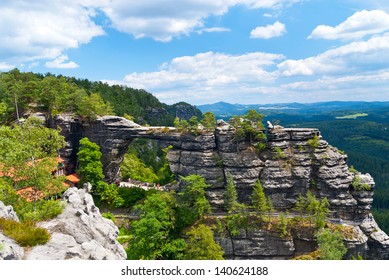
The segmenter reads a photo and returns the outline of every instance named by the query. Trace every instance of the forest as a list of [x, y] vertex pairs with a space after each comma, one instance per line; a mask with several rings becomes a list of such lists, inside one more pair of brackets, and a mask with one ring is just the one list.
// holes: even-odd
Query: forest
[[174, 117], [186, 118], [187, 115], [201, 117], [201, 112], [193, 106], [183, 102], [172, 105], [162, 103], [150, 93], [145, 91], [117, 85], [112, 86], [101, 82], [94, 82], [84, 79], [77, 79], [72, 77], [58, 76], [48, 73], [44, 75], [28, 72], [20, 72], [17, 68], [11, 71], [0, 73], [0, 124], [10, 124], [16, 120], [21, 119], [35, 112], [45, 112], [49, 118], [61, 113], [74, 113], [87, 120], [93, 120], [99, 115], [114, 115], [126, 117], [140, 124], [159, 125], [173, 125]]

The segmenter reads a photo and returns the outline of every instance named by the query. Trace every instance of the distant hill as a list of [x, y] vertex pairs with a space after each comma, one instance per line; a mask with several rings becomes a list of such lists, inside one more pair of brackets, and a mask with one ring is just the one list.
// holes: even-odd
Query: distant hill
[[327, 114], [332, 116], [332, 118], [344, 116], [345, 112], [350, 113], [366, 113], [379, 110], [383, 113], [388, 113], [389, 102], [374, 102], [352, 101], [333, 101], [329, 102], [305, 103], [287, 103], [265, 104], [252, 104], [248, 105], [238, 104], [232, 104], [224, 102], [217, 102], [219, 103], [200, 105], [196, 107], [204, 113], [207, 112], [213, 112], [218, 118], [228, 118], [234, 115], [240, 115], [251, 109], [259, 111], [269, 117], [279, 115], [295, 115], [304, 116], [308, 115], [312, 116], [317, 115]]

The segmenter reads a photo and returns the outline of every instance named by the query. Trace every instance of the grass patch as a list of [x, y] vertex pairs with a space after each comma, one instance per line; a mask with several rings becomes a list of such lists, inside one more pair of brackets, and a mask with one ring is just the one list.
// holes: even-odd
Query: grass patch
[[50, 238], [50, 234], [46, 229], [42, 228], [36, 227], [35, 223], [29, 221], [23, 222], [17, 222], [12, 220], [8, 220], [0, 217], [0, 228], [4, 234], [13, 239], [22, 247], [33, 247], [33, 246], [46, 244]]
[[355, 113], [357, 114], [353, 114], [342, 116], [336, 117], [336, 119], [356, 119], [360, 117], [365, 117], [369, 115], [365, 113]]

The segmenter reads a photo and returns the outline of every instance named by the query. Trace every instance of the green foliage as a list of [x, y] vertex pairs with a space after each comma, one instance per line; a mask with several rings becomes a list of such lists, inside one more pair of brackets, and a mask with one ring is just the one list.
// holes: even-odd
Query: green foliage
[[319, 138], [316, 134], [315, 136], [307, 141], [307, 144], [313, 149], [319, 148], [318, 147], [320, 143], [319, 142]]
[[255, 110], [249, 110], [246, 114], [241, 117], [234, 116], [228, 121], [235, 129], [235, 140], [237, 143], [237, 147], [239, 144], [239, 142], [246, 140], [250, 142], [253, 146], [257, 148], [258, 152], [259, 152], [265, 148], [266, 136], [263, 132], [264, 128], [262, 123], [264, 115], [260, 114]]
[[0, 177], [0, 201], [1, 201], [6, 205], [14, 205], [18, 200], [18, 196], [15, 191], [11, 184], [4, 178]]
[[275, 154], [274, 158], [277, 159], [281, 159], [285, 160], [287, 157], [286, 155], [280, 147], [275, 147], [274, 151], [275, 151], [276, 154]]
[[241, 206], [239, 202], [238, 201], [238, 197], [235, 184], [233, 178], [231, 174], [227, 174], [226, 179], [225, 194], [224, 192], [225, 200], [225, 206], [228, 213], [232, 213], [237, 211], [240, 207]]
[[287, 225], [288, 227], [288, 222], [286, 218], [284, 213], [280, 213], [278, 220], [277, 228], [280, 234], [280, 235], [281, 238], [285, 238], [288, 234]]
[[211, 112], [205, 112], [207, 113], [203, 114], [203, 119], [202, 117], [201, 124], [205, 127], [203, 128], [209, 131], [214, 131], [216, 127], [216, 123], [217, 123], [215, 115]]
[[349, 172], [354, 173], [352, 174], [356, 174], [359, 172], [354, 168], [355, 167], [351, 165], [349, 168]]
[[100, 160], [102, 155], [100, 151], [100, 147], [95, 143], [91, 142], [87, 137], [80, 139], [80, 146], [79, 150], [77, 154], [78, 158], [78, 167], [77, 172], [80, 177], [80, 184], [88, 182], [95, 188], [96, 188], [99, 182], [104, 178], [103, 171], [103, 166]]
[[18, 222], [11, 220], [7, 220], [3, 218], [0, 218], [0, 228], [3, 233], [4, 234], [13, 239], [22, 247], [31, 247], [44, 244], [51, 238], [47, 230], [43, 228], [36, 227], [34, 223], [30, 222]]
[[269, 210], [269, 206], [268, 203], [264, 190], [260, 181], [259, 180], [254, 184], [253, 188], [253, 192], [251, 196], [250, 197], [251, 200], [255, 211], [260, 215], [261, 215]]
[[146, 192], [144, 189], [136, 187], [131, 187], [133, 188], [118, 188], [118, 195], [123, 199], [124, 203], [123, 202], [123, 207], [129, 208], [133, 206], [140, 200], [146, 197]]
[[308, 214], [311, 222], [315, 221], [315, 225], [317, 229], [323, 228], [325, 225], [325, 220], [329, 213], [329, 203], [327, 198], [322, 199], [321, 201], [317, 200], [315, 196], [309, 191], [308, 191], [305, 198], [300, 194], [296, 202], [294, 209], [302, 215], [303, 212]]
[[184, 184], [180, 193], [179, 194], [182, 199], [182, 203], [181, 204], [187, 207], [195, 212], [200, 219], [206, 214], [211, 213], [211, 206], [207, 199], [205, 195], [205, 189], [210, 186], [205, 183], [205, 179], [199, 175], [191, 175], [184, 177], [179, 177]]
[[135, 154], [131, 154], [127, 153], [124, 158], [121, 168], [123, 179], [126, 179], [131, 178], [131, 179], [140, 181], [145, 182], [158, 182], [158, 176], [157, 176], [152, 168], [146, 166]]
[[51, 199], [49, 200], [39, 200], [33, 203], [28, 202], [22, 199], [19, 199], [18, 202], [13, 205], [14, 209], [18, 216], [20, 220], [25, 221], [40, 221], [53, 219], [62, 213], [64, 205], [61, 201]]
[[174, 174], [171, 172], [169, 163], [166, 157], [168, 152], [173, 147], [171, 146], [161, 149], [160, 148], [155, 141], [143, 139], [138, 139], [132, 142], [124, 158], [124, 160], [121, 166], [122, 177], [126, 179], [130, 178], [136, 180], [144, 182], [157, 183], [165, 185], [174, 181]]
[[212, 230], [207, 226], [203, 224], [199, 224], [186, 233], [188, 238], [184, 256], [183, 258], [189, 260], [223, 260], [223, 251], [221, 247], [215, 242]]
[[371, 191], [371, 186], [366, 183], [363, 182], [361, 178], [357, 175], [355, 175], [351, 184], [352, 188], [356, 191]]
[[127, 250], [127, 255], [129, 259], [181, 259], [185, 248], [185, 241], [175, 235], [176, 221], [175, 210], [177, 207], [177, 203], [172, 194], [164, 192], [151, 195], [145, 200], [143, 205], [137, 206], [140, 212], [139, 220], [133, 221], [131, 229], [131, 233], [133, 237], [129, 243], [129, 246]]
[[320, 259], [325, 260], [341, 260], [346, 253], [347, 249], [343, 242], [344, 238], [343, 234], [338, 231], [332, 231], [329, 229], [321, 229], [316, 235], [319, 247], [320, 253]]
[[102, 217], [103, 217], [110, 220], [115, 223], [116, 223], [116, 218], [113, 213], [109, 212], [105, 212], [107, 213], [102, 213]]
[[2, 251], [4, 247], [2, 243], [0, 243], [0, 253]]
[[119, 196], [119, 188], [114, 184], [108, 184], [102, 181], [99, 181], [97, 187], [97, 191], [100, 196], [102, 200], [107, 202], [109, 206], [118, 207], [119, 207], [123, 206], [125, 202], [123, 198]]
[[29, 118], [25, 123], [11, 127], [4, 126], [0, 127], [0, 171], [7, 176], [13, 186], [17, 189], [28, 186], [33, 186], [34, 191], [41, 191], [45, 193], [49, 193], [51, 189], [55, 189], [62, 190], [64, 178], [62, 177], [55, 178], [54, 176], [50, 176], [52, 171], [56, 164], [57, 151], [65, 145], [64, 138], [60, 135], [60, 131], [43, 127], [35, 118]]

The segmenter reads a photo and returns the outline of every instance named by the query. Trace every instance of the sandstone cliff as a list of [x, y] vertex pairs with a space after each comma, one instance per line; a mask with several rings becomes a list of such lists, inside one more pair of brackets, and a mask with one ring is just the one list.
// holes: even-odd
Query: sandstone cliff
[[[331, 213], [337, 217], [349, 221], [356, 231], [361, 233], [355, 239], [348, 242], [349, 250], [363, 251], [371, 258], [389, 259], [389, 237], [379, 229], [371, 215], [371, 208], [375, 185], [374, 181], [370, 175], [351, 172], [347, 164], [347, 156], [328, 144], [317, 129], [293, 129], [276, 126], [262, 132], [267, 134], [266, 147], [259, 152], [249, 141], [236, 141], [234, 128], [224, 122], [220, 122], [215, 132], [204, 132], [197, 135], [181, 134], [173, 128], [153, 127], [142, 127], [121, 117], [104, 117], [86, 125], [80, 125], [77, 133], [88, 138], [100, 145], [103, 156], [104, 173], [108, 181], [114, 181], [120, 175], [119, 168], [126, 150], [133, 139], [138, 138], [156, 139], [162, 145], [173, 145], [168, 154], [170, 166], [176, 177], [197, 174], [202, 175], [210, 186], [207, 190], [207, 196], [215, 211], [223, 211], [223, 197], [227, 174], [231, 174], [235, 182], [240, 202], [249, 203], [249, 196], [252, 192], [252, 186], [257, 180], [261, 181], [267, 196], [271, 198], [277, 211], [291, 210], [300, 194], [304, 195], [309, 190], [319, 199], [327, 198], [330, 204]], [[300, 244], [304, 244], [304, 239], [294, 238], [288, 241], [281, 240], [268, 232], [253, 232], [237, 238], [240, 250], [239, 256], [252, 257], [250, 251], [256, 246], [261, 249], [264, 242], [269, 242], [282, 251], [275, 253], [269, 248], [268, 252], [255, 251], [254, 256], [290, 256], [291, 252], [302, 250]], [[355, 180], [365, 187], [359, 189], [352, 186]], [[221, 241], [228, 253], [228, 242]], [[67, 135], [68, 139], [78, 138]]]

